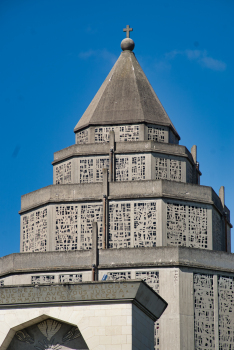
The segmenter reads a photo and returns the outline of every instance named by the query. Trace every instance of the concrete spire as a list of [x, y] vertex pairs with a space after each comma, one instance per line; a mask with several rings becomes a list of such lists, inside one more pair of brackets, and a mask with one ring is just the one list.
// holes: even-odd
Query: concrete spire
[[[177, 132], [166, 112], [154, 91], [132, 51], [134, 47], [131, 43], [126, 43], [120, 56], [85, 112], [79, 121], [74, 130], [76, 132], [88, 126], [128, 124], [139, 123], [149, 123], [159, 125], [167, 126], [171, 127], [175, 134], [179, 137]], [[123, 40], [133, 40], [128, 37]]]

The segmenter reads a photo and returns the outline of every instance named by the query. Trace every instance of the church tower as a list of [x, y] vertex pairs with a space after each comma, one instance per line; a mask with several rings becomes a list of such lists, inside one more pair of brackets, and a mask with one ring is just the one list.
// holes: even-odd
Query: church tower
[[[96, 281], [121, 281], [143, 280], [169, 304], [161, 317], [155, 317], [154, 336], [154, 350], [179, 350], [234, 349], [234, 259], [231, 249], [230, 231], [231, 227], [229, 209], [225, 206], [223, 185], [217, 195], [211, 187], [200, 185], [200, 173], [196, 144], [190, 151], [184, 146], [179, 144], [180, 136], [146, 77], [133, 52], [135, 44], [130, 37], [131, 27], [124, 29], [127, 37], [121, 42], [121, 54], [97, 93], [75, 127], [75, 144], [54, 154], [53, 169], [53, 184], [22, 196], [21, 209], [21, 242], [20, 253], [4, 257], [0, 266], [0, 283], [2, 287], [26, 285], [66, 285]], [[87, 343], [90, 349], [99, 349], [91, 346]]]

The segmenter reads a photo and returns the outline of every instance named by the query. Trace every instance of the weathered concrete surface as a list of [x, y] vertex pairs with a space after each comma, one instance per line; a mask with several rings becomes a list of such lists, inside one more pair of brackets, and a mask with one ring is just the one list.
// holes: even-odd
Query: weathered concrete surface
[[[145, 248], [113, 249], [99, 250], [99, 269], [112, 269], [128, 267], [184, 267], [208, 270], [213, 270], [234, 273], [234, 254], [230, 253], [183, 247], [158, 247], [154, 248]], [[19, 253], [13, 254], [0, 258], [0, 276], [3, 277], [12, 274], [19, 274], [37, 272], [75, 271], [84, 270], [91, 270], [92, 264], [92, 250], [84, 250], [82, 251], [46, 252], [30, 253]]]
[[[170, 155], [188, 158], [193, 165], [194, 163], [192, 156], [188, 149], [184, 146], [173, 144], [165, 143], [161, 143], [153, 141], [133, 141], [129, 142], [115, 142], [115, 154], [151, 152], [156, 153], [154, 152]], [[109, 143], [93, 143], [91, 144], [75, 144], [71, 146], [54, 153], [54, 158], [53, 165], [63, 160], [74, 157], [78, 156], [93, 155], [109, 155], [110, 145]]]
[[178, 137], [180, 137], [150, 84], [138, 62], [133, 52], [127, 51], [123, 51], [120, 56], [92, 101], [77, 124], [74, 130], [76, 132], [89, 125], [109, 125], [127, 123], [137, 123], [146, 122], [154, 124], [169, 126]]
[[[109, 183], [109, 199], [117, 199], [140, 198], [167, 198], [214, 205], [222, 214], [223, 210], [221, 200], [211, 187], [165, 180], [144, 180], [146, 181], [117, 182]], [[103, 190], [102, 183], [81, 184], [51, 185], [30, 193], [26, 194], [21, 197], [21, 213], [36, 207], [50, 203], [69, 202], [92, 200], [101, 200], [103, 195]]]
[[85, 303], [104, 302], [131, 301], [135, 303], [155, 321], [159, 318], [167, 306], [167, 303], [151, 288], [144, 282], [140, 280], [132, 280], [130, 281], [99, 281], [74, 284], [62, 284], [30, 286], [32, 285], [2, 287], [0, 290], [0, 308], [12, 307], [14, 305], [30, 305], [30, 307], [40, 304]]
[[39, 206], [49, 203], [54, 203], [66, 201], [71, 202], [73, 201], [98, 200], [102, 199], [102, 191], [103, 187], [102, 183], [91, 183], [89, 184], [81, 184], [73, 185], [75, 184], [61, 185], [51, 185], [32, 192], [24, 195], [21, 198], [21, 212]]
[[57, 251], [51, 252], [25, 253], [16, 253], [5, 256], [0, 259], [0, 274], [19, 273], [26, 271], [46, 271], [75, 270], [79, 266], [83, 269], [90, 269], [92, 264], [92, 250], [83, 250], [81, 251], [65, 251], [61, 252]]

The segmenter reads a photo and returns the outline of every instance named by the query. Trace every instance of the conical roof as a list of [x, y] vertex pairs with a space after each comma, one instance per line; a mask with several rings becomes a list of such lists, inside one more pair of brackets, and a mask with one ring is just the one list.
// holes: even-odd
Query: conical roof
[[75, 132], [89, 126], [128, 124], [139, 123], [149, 123], [171, 127], [177, 136], [180, 137], [149, 82], [137, 60], [133, 52], [129, 50], [123, 51], [105, 80], [92, 101], [74, 129]]

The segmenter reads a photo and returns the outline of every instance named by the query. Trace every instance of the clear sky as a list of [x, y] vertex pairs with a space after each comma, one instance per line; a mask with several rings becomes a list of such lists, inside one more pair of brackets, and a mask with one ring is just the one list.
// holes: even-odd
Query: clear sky
[[[201, 184], [213, 187], [217, 193], [222, 184], [226, 188], [226, 205], [230, 208], [234, 224], [234, 186], [233, 143], [234, 109], [233, 105], [234, 83], [234, 0], [209, 0], [129, 1], [27, 0], [0, 0], [0, 87], [1, 145], [0, 199], [1, 203], [0, 218], [0, 256], [19, 251], [20, 227], [20, 196], [48, 185], [52, 184], [52, 161], [54, 152], [71, 145], [75, 142], [73, 129], [102, 83], [121, 52], [120, 43], [125, 36], [122, 30], [128, 23], [133, 29], [131, 36], [135, 42], [135, 54], [143, 69], [181, 137], [180, 145], [184, 145], [190, 150], [195, 143], [198, 148], [198, 159], [202, 173]], [[234, 251], [234, 238], [231, 250]]]

